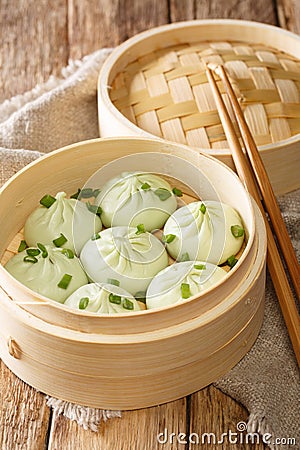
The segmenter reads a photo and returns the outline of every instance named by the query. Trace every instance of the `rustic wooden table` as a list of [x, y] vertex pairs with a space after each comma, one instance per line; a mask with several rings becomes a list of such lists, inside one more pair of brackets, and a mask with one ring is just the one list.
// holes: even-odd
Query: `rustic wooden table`
[[[300, 0], [0, 0], [1, 11], [0, 24], [0, 102], [14, 95], [25, 92], [48, 78], [50, 74], [58, 75], [70, 58], [75, 59], [102, 47], [113, 47], [139, 31], [163, 24], [183, 20], [210, 18], [239, 18], [275, 24], [300, 33]], [[211, 432], [219, 436], [230, 429], [235, 431], [237, 422], [247, 419], [247, 410], [212, 386], [180, 400], [153, 408], [123, 413], [122, 420], [114, 419], [101, 426], [99, 433], [84, 430], [76, 424], [61, 417], [55, 418], [46, 404], [45, 397], [15, 377], [0, 360], [0, 450], [26, 449], [31, 450], [49, 449], [68, 450], [112, 450], [199, 449], [212, 449], [221, 450], [234, 448], [245, 449], [264, 449], [263, 445], [230, 444], [226, 442], [218, 445], [207, 444], [203, 445], [172, 443], [158, 444], [157, 434], [167, 428], [169, 432], [198, 433]]]

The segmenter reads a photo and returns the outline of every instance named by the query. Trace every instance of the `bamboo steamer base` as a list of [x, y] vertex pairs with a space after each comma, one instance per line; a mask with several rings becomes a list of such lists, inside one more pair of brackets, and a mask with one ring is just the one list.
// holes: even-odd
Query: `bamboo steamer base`
[[[139, 377], [88, 377], [68, 372], [61, 372], [48, 365], [46, 360], [42, 363], [31, 359], [29, 355], [23, 355], [21, 360], [16, 359], [8, 353], [7, 345], [1, 340], [0, 352], [2, 360], [13, 373], [30, 385], [43, 393], [74, 403], [97, 408], [115, 410], [130, 410], [154, 406], [181, 398], [203, 388], [223, 375], [228, 371], [250, 350], [256, 339], [262, 324], [264, 309], [264, 301], [261, 297], [257, 312], [243, 330], [225, 346], [211, 354], [206, 359], [193, 361], [188, 365], [180, 366], [175, 369]], [[10, 322], [10, 326], [14, 327], [18, 324]], [[8, 333], [7, 326], [3, 331]]]
[[[179, 168], [191, 163], [189, 175], [200, 170], [216, 183], [216, 188], [227, 187], [220, 195], [223, 202], [233, 202], [244, 218], [249, 233], [245, 248], [239, 262], [224, 281], [203, 295], [171, 307], [107, 317], [70, 310], [55, 302], [50, 302], [21, 285], [0, 266], [0, 355], [5, 364], [20, 378], [40, 391], [58, 398], [87, 406], [108, 409], [136, 409], [159, 404], [179, 398], [200, 389], [218, 378], [235, 365], [252, 346], [258, 334], [263, 318], [266, 248], [266, 236], [262, 217], [256, 205], [252, 203], [237, 177], [225, 166], [213, 159], [180, 145], [134, 138], [96, 140], [77, 144], [51, 154], [32, 164], [18, 174], [0, 192], [0, 207], [7, 217], [11, 209], [12, 222], [3, 225], [1, 254], [6, 257], [5, 249], [15, 250], [9, 244], [38, 200], [46, 192], [55, 192], [66, 186], [66, 192], [74, 192], [99, 167], [123, 156], [131, 156], [130, 164], [138, 164], [138, 152], [142, 152], [141, 158], [149, 164], [167, 161], [176, 153], [181, 162]], [[56, 167], [65, 167], [59, 176]], [[169, 173], [175, 177], [176, 166]], [[24, 191], [27, 195], [24, 203]]]

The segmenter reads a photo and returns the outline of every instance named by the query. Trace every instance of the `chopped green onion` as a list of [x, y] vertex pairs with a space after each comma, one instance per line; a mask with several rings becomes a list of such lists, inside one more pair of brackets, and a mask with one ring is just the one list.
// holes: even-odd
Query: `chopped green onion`
[[34, 256], [30, 256], [28, 255], [24, 257], [23, 260], [24, 262], [28, 262], [33, 263], [33, 264], [38, 262], [38, 259]]
[[58, 287], [63, 289], [67, 289], [71, 281], [72, 277], [72, 275], [66, 274], [64, 274], [64, 275], [57, 285]]
[[165, 243], [169, 244], [169, 243], [173, 242], [173, 241], [176, 237], [176, 235], [172, 234], [166, 234], [168, 235], [163, 235], [162, 238], [162, 242]]
[[164, 188], [159, 188], [155, 190], [154, 193], [156, 195], [160, 198], [161, 201], [165, 201], [166, 200], [171, 196], [171, 192], [168, 190]]
[[233, 268], [238, 261], [238, 258], [237, 260], [233, 254], [232, 256], [230, 256], [227, 260], [228, 265], [232, 268]]
[[183, 262], [191, 260], [190, 259], [189, 254], [190, 253], [186, 252], [184, 253], [183, 253], [180, 259], [180, 262]]
[[78, 198], [80, 194], [81, 190], [82, 189], [78, 188], [77, 192], [71, 195], [70, 198], [73, 199], [78, 199]]
[[203, 202], [200, 207], [200, 210], [204, 215], [206, 211], [206, 207]]
[[79, 198], [89, 198], [93, 197], [93, 192], [94, 192], [92, 188], [85, 188], [80, 191]]
[[89, 202], [87, 202], [86, 205], [89, 211], [95, 214], [96, 215], [100, 216], [102, 212], [102, 208], [100, 206], [94, 205]]
[[42, 251], [42, 257], [45, 258], [48, 256], [48, 252], [46, 248], [43, 244], [39, 243], [37, 243], [37, 247]]
[[131, 310], [132, 310], [134, 309], [134, 305], [132, 301], [127, 298], [124, 298], [123, 303], [123, 305], [122, 305], [124, 309]]
[[139, 235], [146, 232], [144, 224], [138, 224], [137, 226], [137, 230], [135, 234], [138, 235]]
[[144, 291], [139, 291], [135, 294], [135, 298], [139, 301], [145, 304], [146, 302], [146, 292]]
[[91, 240], [94, 240], [92, 241], [100, 239], [101, 237], [99, 233], [94, 234], [91, 238]]
[[56, 198], [48, 194], [47, 194], [40, 200], [40, 204], [46, 207], [46, 208], [50, 208], [56, 200]]
[[18, 246], [18, 251], [19, 253], [23, 251], [27, 248], [28, 248], [28, 246], [25, 240], [21, 240], [20, 243], [19, 248]]
[[60, 247], [65, 244], [68, 240], [61, 232], [60, 235], [60, 236], [52, 241], [56, 247]]
[[145, 190], [145, 191], [150, 189], [152, 187], [146, 182], [142, 184], [141, 189]]
[[74, 257], [74, 252], [70, 249], [63, 249], [62, 252], [62, 254], [66, 256], [69, 259], [73, 259]]
[[40, 254], [40, 250], [35, 248], [29, 248], [25, 250], [27, 251], [26, 252], [28, 256], [33, 256], [35, 257], [39, 255]]
[[95, 197], [96, 198], [99, 194], [101, 191], [100, 189], [95, 189], [93, 192], [93, 197]]
[[77, 192], [71, 195], [70, 198], [74, 199], [89, 198], [93, 197], [97, 197], [101, 191], [98, 189], [93, 190], [92, 188], [87, 188], [80, 190], [82, 189], [78, 188]]
[[198, 270], [205, 270], [206, 269], [206, 265], [204, 264], [200, 264], [198, 265], [194, 265], [194, 268]]
[[182, 283], [181, 286], [181, 295], [183, 299], [187, 299], [191, 296], [190, 285], [187, 283]]
[[175, 195], [178, 197], [182, 197], [183, 195], [182, 191], [179, 189], [175, 187], [172, 189], [172, 191], [174, 194]]
[[115, 304], [119, 304], [117, 305], [121, 304], [121, 297], [117, 295], [115, 295], [111, 293], [109, 295], [109, 302]]
[[85, 310], [87, 307], [89, 303], [89, 299], [88, 297], [84, 297], [80, 299], [79, 305], [79, 309], [81, 310]]
[[232, 227], [231, 225], [231, 232], [234, 237], [239, 238], [237, 237], [242, 237], [244, 234], [244, 230], [241, 226], [237, 225], [233, 225]]
[[119, 281], [115, 279], [109, 279], [111, 278], [107, 279], [107, 283], [112, 285], [119, 286], [120, 286], [120, 282]]

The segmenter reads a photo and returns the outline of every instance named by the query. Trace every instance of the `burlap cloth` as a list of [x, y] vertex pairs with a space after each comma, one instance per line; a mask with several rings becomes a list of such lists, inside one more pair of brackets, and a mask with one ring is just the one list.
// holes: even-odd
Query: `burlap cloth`
[[[110, 50], [101, 50], [78, 61], [71, 61], [68, 67], [63, 70], [60, 78], [51, 77], [48, 82], [23, 95], [4, 102], [0, 107], [0, 180], [1, 184], [22, 167], [37, 158], [42, 154], [78, 141], [98, 137], [96, 86], [98, 71]], [[266, 295], [266, 307], [263, 327], [255, 344], [249, 353], [225, 376], [214, 385], [244, 405], [249, 410], [248, 430], [272, 433], [274, 438], [285, 438], [292, 437], [297, 439], [296, 445], [272, 446], [278, 448], [300, 448], [299, 423], [300, 412], [299, 405], [299, 373], [271, 281], [268, 276]], [[85, 426], [96, 430], [97, 424], [101, 418], [109, 418], [112, 414], [108, 411], [100, 411], [73, 405], [53, 398], [47, 400], [57, 414], [61, 413]], [[299, 225], [300, 207], [299, 191], [287, 195], [279, 199], [280, 206], [299, 259], [300, 229]]]

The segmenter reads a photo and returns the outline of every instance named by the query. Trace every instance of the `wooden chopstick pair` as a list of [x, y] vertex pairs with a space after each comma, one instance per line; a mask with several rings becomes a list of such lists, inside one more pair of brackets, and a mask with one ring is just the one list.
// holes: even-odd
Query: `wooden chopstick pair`
[[[231, 150], [234, 163], [238, 174], [248, 191], [256, 201], [263, 215], [266, 227], [268, 248], [267, 259], [268, 267], [290, 338], [298, 362], [300, 366], [300, 325], [299, 316], [292, 291], [287, 278], [285, 271], [266, 213], [268, 214], [287, 266], [298, 298], [300, 297], [300, 277], [299, 264], [297, 259], [272, 188], [267, 174], [252, 135], [249, 129], [240, 106], [225, 70], [223, 66], [218, 66], [215, 71], [224, 84], [228, 98], [238, 125], [246, 153], [243, 150], [214, 77], [214, 72], [207, 67], [206, 74], [213, 93], [225, 134]], [[262, 197], [267, 212], [264, 209], [261, 199]]]

